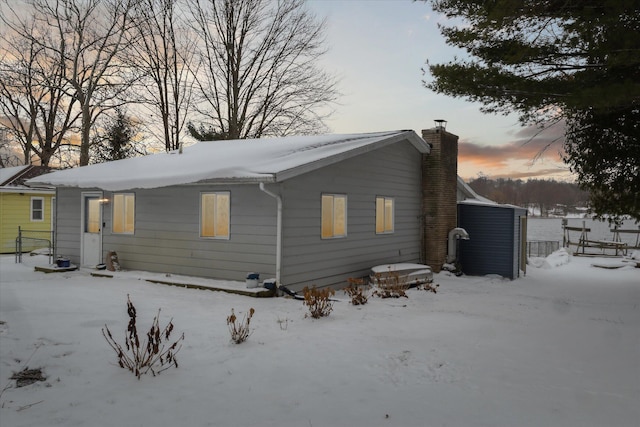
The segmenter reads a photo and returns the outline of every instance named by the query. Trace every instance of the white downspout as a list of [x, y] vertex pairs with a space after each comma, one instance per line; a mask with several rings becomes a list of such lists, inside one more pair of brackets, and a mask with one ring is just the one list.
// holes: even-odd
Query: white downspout
[[279, 286], [281, 283], [280, 276], [281, 278], [281, 270], [282, 248], [282, 197], [266, 189], [264, 183], [260, 181], [259, 186], [260, 190], [272, 197], [276, 199], [277, 203], [277, 219], [276, 242], [276, 284]]

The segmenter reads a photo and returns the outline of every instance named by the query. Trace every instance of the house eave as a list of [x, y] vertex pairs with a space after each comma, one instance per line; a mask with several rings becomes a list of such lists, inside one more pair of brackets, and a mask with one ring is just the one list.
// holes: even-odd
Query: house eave
[[271, 174], [258, 177], [249, 177], [227, 178], [217, 178], [198, 181], [198, 182], [183, 184], [181, 184], [186, 186], [207, 185], [232, 185], [247, 184], [272, 183], [276, 182], [275, 174]]
[[[244, 177], [222, 178], [218, 178], [202, 180], [195, 182], [180, 183], [162, 186], [137, 187], [125, 188], [121, 186], [115, 187], [107, 185], [103, 186], [98, 185], [96, 186], [85, 187], [65, 185], [56, 185], [55, 188], [73, 188], [99, 190], [111, 192], [115, 192], [152, 189], [165, 188], [176, 186], [189, 186], [216, 185], [240, 185], [247, 184], [272, 183], [276, 182], [274, 174], [257, 177]], [[55, 190], [48, 190], [54, 195]]]
[[40, 194], [55, 195], [55, 189], [49, 188], [41, 188], [19, 187], [10, 187], [0, 187], [0, 193], [28, 194]]

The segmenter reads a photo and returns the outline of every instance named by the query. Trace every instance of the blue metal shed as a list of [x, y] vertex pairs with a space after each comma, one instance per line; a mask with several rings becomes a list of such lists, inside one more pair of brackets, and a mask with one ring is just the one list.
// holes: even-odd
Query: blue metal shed
[[519, 277], [521, 270], [526, 273], [526, 226], [527, 210], [516, 206], [485, 203], [472, 200], [458, 202], [458, 225], [466, 230], [471, 239], [459, 241], [459, 254], [458, 259], [461, 265], [462, 272], [468, 275], [480, 275], [495, 274], [512, 279]]

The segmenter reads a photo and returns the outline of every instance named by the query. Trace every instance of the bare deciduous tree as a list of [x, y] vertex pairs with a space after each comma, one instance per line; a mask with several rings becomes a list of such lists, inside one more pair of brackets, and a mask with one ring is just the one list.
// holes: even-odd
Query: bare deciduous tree
[[180, 144], [180, 137], [190, 110], [194, 81], [192, 71], [194, 65], [195, 39], [191, 30], [187, 27], [180, 9], [181, 4], [180, 0], [140, 0], [135, 9], [135, 24], [127, 50], [134, 53], [128, 56], [131, 66], [143, 74], [141, 87], [137, 92], [143, 105], [148, 106], [153, 114], [159, 114], [164, 144], [167, 151], [177, 149]]
[[[18, 142], [23, 152], [23, 163], [28, 164], [37, 159], [41, 165], [47, 166], [54, 154], [62, 144], [66, 143], [78, 118], [78, 112], [74, 108], [75, 100], [66, 93], [66, 85], [61, 57], [53, 55], [43, 45], [43, 41], [50, 39], [48, 34], [40, 30], [35, 17], [21, 19], [18, 14], [13, 14], [12, 20], [7, 20], [7, 16], [4, 12], [0, 20], [9, 29], [0, 36], [0, 40], [4, 46], [0, 59], [0, 112], [4, 117], [0, 126], [4, 128], [14, 141]], [[9, 11], [4, 6], [3, 11]]]
[[122, 104], [119, 97], [123, 91], [127, 89], [131, 82], [127, 78], [127, 70], [114, 60], [125, 40], [124, 36], [131, 26], [130, 14], [137, 0], [29, 0], [40, 27], [52, 33], [51, 43], [46, 43], [42, 40], [36, 40], [53, 56], [63, 58], [64, 77], [68, 85], [68, 94], [79, 103], [81, 121], [80, 128], [80, 165], [89, 164], [89, 149], [91, 141], [91, 130], [97, 118], [105, 109], [117, 107]]
[[223, 139], [233, 139], [279, 135], [309, 133], [324, 129], [323, 114], [337, 96], [335, 78], [319, 69], [318, 60], [325, 52], [323, 31], [325, 23], [306, 10], [302, 0], [188, 0], [194, 17], [194, 28], [200, 38], [202, 66], [197, 81], [202, 98], [198, 104], [198, 110]]

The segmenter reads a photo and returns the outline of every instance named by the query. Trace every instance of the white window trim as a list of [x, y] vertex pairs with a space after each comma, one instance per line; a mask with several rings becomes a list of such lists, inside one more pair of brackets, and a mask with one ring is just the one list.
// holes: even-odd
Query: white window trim
[[[33, 222], [43, 222], [45, 218], [45, 198], [43, 197], [31, 197], [30, 200], [30, 221]], [[36, 200], [40, 200], [42, 203], [41, 214], [41, 218], [34, 218], [34, 212], [35, 212], [34, 208], [33, 203]]]
[[[392, 197], [377, 195], [375, 199], [376, 208], [375, 221], [375, 231], [376, 235], [380, 235], [393, 234], [395, 233], [395, 208], [396, 206], [395, 201], [395, 197]], [[379, 198], [383, 199], [383, 203], [386, 203], [387, 199], [392, 201], [392, 214], [391, 212], [392, 217], [391, 230], [387, 231], [387, 230], [380, 232], [377, 231], [377, 201]], [[386, 211], [383, 207], [383, 213], [386, 214]], [[385, 221], [383, 217], [383, 224]]]
[[[112, 234], [123, 235], [135, 235], [136, 212], [135, 214], [136, 197], [136, 193], [112, 193], [112, 207], [111, 212], [112, 216], [111, 221], [111, 228]], [[115, 205], [114, 200], [117, 195], [128, 196], [133, 196], [134, 202], [134, 208], [133, 231], [129, 232], [130, 231], [115, 231], [114, 228], [115, 209]], [[123, 220], [123, 228], [126, 222], [126, 202], [123, 206], [124, 210], [125, 211], [121, 213], [124, 215]]]
[[[321, 226], [320, 235], [322, 240], [342, 239], [348, 237], [348, 198], [346, 194], [334, 193], [321, 193], [321, 221], [320, 228]], [[328, 196], [335, 197], [339, 197], [344, 198], [344, 234], [339, 235], [335, 235], [335, 232], [332, 236], [326, 237], [322, 236], [322, 199], [324, 196]], [[335, 218], [332, 212], [332, 220], [335, 225]], [[335, 226], [332, 228], [335, 230]]]
[[[207, 192], [201, 192], [199, 198], [199, 236], [201, 239], [214, 240], [230, 240], [231, 236], [231, 191], [209, 191]], [[227, 229], [229, 234], [221, 236], [216, 235], [212, 236], [203, 236], [202, 224], [203, 226], [202, 209], [203, 195], [207, 195], [209, 194], [213, 194], [217, 195], [226, 194], [229, 200], [229, 209]], [[214, 226], [214, 232], [215, 230], [215, 224]]]

